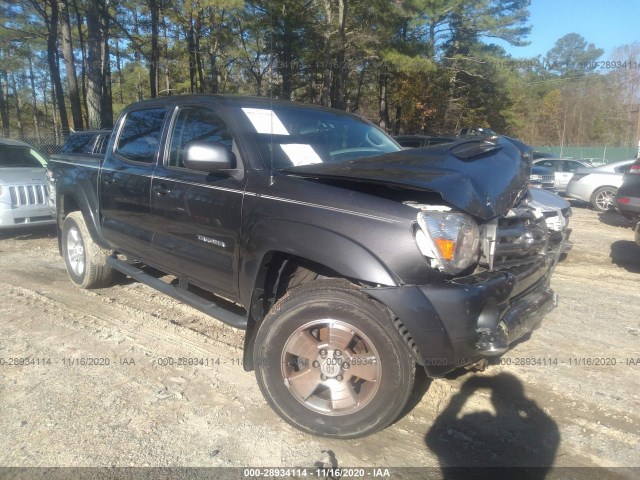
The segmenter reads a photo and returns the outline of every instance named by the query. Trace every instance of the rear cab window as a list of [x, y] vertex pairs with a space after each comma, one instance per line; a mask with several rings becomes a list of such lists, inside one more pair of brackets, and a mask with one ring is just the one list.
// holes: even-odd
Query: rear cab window
[[93, 144], [94, 134], [90, 133], [74, 133], [68, 137], [64, 144], [62, 149], [62, 153], [91, 153]]

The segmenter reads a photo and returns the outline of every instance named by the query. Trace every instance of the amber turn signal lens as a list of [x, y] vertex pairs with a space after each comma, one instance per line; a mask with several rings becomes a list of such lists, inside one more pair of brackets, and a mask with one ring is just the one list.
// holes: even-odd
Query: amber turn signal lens
[[453, 258], [455, 247], [455, 242], [451, 240], [439, 238], [436, 238], [435, 241], [441, 253], [443, 258], [448, 261], [452, 260]]

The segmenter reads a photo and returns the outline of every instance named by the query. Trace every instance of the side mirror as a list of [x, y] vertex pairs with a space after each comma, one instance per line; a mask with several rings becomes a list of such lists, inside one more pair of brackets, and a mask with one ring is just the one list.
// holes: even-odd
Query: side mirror
[[203, 142], [197, 141], [186, 144], [183, 162], [184, 166], [189, 169], [211, 173], [216, 171], [235, 168], [236, 161], [235, 156], [227, 147], [218, 142]]

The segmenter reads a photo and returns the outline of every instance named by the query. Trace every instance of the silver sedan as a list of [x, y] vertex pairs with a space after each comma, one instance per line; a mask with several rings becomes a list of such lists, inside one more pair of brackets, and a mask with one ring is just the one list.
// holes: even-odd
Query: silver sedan
[[607, 164], [599, 167], [589, 168], [580, 168], [574, 174], [567, 187], [566, 193], [569, 197], [589, 203], [598, 211], [602, 212], [610, 210], [614, 208], [614, 198], [618, 189], [622, 183], [624, 173], [636, 159], [631, 159]]

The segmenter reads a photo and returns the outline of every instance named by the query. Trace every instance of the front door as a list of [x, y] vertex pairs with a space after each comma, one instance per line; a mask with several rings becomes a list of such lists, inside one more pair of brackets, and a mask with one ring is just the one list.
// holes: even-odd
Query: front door
[[[153, 239], [153, 254], [163, 258], [157, 261], [173, 273], [184, 277], [190, 282], [236, 301], [238, 289], [237, 281], [238, 241], [240, 232], [244, 182], [244, 169], [231, 132], [223, 118], [212, 108], [201, 106], [183, 106], [174, 115], [170, 131], [164, 162], [159, 162], [154, 172], [151, 188], [151, 204], [153, 221], [157, 225]], [[236, 164], [234, 169], [214, 174], [209, 174], [188, 169], [182, 163], [187, 144], [194, 142], [219, 142], [235, 154]]]

